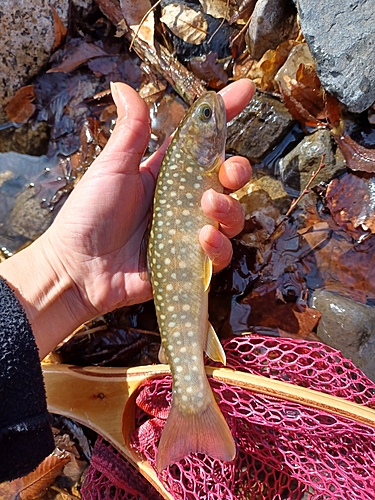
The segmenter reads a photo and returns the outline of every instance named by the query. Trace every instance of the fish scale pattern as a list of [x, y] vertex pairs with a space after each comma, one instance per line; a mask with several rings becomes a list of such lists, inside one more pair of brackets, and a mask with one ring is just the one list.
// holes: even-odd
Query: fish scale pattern
[[[317, 409], [259, 394], [211, 379], [210, 383], [236, 441], [238, 452], [234, 462], [224, 463], [199, 454], [193, 454], [159, 474], [159, 478], [175, 499], [192, 500], [199, 499], [216, 500], [297, 500], [350, 499], [373, 500], [375, 488], [375, 428]], [[316, 342], [261, 337], [253, 335], [231, 338], [224, 343], [228, 367], [245, 372], [257, 374], [331, 394], [375, 409], [375, 385], [336, 350]], [[136, 428], [132, 437], [132, 446], [144, 455], [151, 465], [155, 464], [158, 442], [167, 415], [171, 397], [171, 377], [146, 380], [139, 389], [136, 414]]]

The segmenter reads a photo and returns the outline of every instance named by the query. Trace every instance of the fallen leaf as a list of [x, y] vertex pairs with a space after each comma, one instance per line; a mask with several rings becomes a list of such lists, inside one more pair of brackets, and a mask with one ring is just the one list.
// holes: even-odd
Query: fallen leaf
[[274, 50], [271, 49], [267, 50], [260, 60], [252, 70], [260, 78], [260, 86], [263, 91], [267, 91], [278, 90], [278, 86], [274, 79], [276, 74], [288, 58], [290, 51], [299, 43], [292, 40], [288, 40], [283, 42]]
[[229, 23], [232, 24], [238, 22], [241, 18], [245, 21], [247, 21], [250, 17], [255, 7], [256, 1], [257, 0], [241, 0], [238, 6], [229, 20]]
[[343, 226], [350, 231], [361, 229], [361, 234], [355, 236], [361, 236], [362, 231], [370, 231], [373, 235], [375, 232], [375, 177], [362, 176], [349, 173], [338, 179], [332, 180], [327, 188], [326, 197], [327, 204], [335, 221], [339, 226]]
[[293, 302], [286, 302], [280, 298], [280, 294], [273, 283], [270, 283], [268, 289], [257, 289], [240, 302], [251, 306], [251, 311], [247, 319], [247, 325], [249, 329], [260, 327], [265, 327], [275, 330], [275, 329], [295, 335], [301, 338], [306, 338], [314, 329], [317, 325], [321, 315], [318, 311], [309, 308], [308, 306]]
[[334, 138], [340, 149], [346, 161], [348, 168], [354, 171], [360, 171], [370, 173], [375, 173], [375, 149], [368, 149], [354, 141], [349, 135], [333, 134]]
[[[149, 0], [120, 0], [121, 10], [128, 26], [130, 27], [134, 34], [145, 42], [151, 47], [154, 48], [154, 13], [151, 8], [151, 4]], [[143, 19], [149, 10], [150, 11], [146, 18]]]
[[67, 29], [58, 14], [54, 6], [52, 4], [51, 7], [52, 12], [53, 16], [54, 26], [55, 37], [54, 44], [52, 50], [53, 51], [55, 51], [64, 41], [67, 33]]
[[29, 85], [23, 87], [19, 89], [9, 103], [6, 105], [5, 110], [8, 117], [11, 122], [20, 123], [24, 123], [31, 117], [35, 110], [35, 105], [31, 102], [35, 99], [34, 90], [34, 85]]
[[56, 477], [61, 474], [63, 467], [71, 460], [70, 455], [64, 452], [63, 453], [55, 451], [47, 457], [37, 468], [37, 469], [23, 478], [22, 479], [22, 488], [19, 494], [19, 498], [22, 500], [32, 500], [41, 498], [41, 493], [52, 484]]
[[97, 57], [109, 56], [106, 52], [98, 46], [92, 43], [82, 42], [71, 50], [67, 54], [59, 65], [48, 70], [47, 73], [55, 73], [57, 72], [68, 73], [72, 71], [81, 65], [86, 63], [90, 60]]
[[201, 57], [194, 57], [190, 59], [189, 64], [190, 67], [195, 76], [209, 83], [211, 88], [218, 88], [218, 86], [212, 83], [217, 83], [222, 86], [228, 82], [228, 77], [221, 65], [217, 63], [217, 54], [211, 51], [210, 53]]
[[229, 21], [230, 17], [235, 14], [238, 9], [234, 2], [230, 2], [229, 0], [199, 0], [200, 3], [204, 12], [216, 18], [223, 18]]
[[208, 27], [208, 24], [202, 13], [181, 4], [177, 4], [173, 3], [168, 5], [162, 9], [162, 15], [160, 19], [171, 31], [175, 35], [190, 44], [199, 45], [206, 39]]

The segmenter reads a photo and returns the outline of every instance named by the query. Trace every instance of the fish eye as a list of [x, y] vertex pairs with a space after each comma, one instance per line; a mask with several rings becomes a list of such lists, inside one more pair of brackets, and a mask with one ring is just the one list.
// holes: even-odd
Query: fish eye
[[204, 104], [200, 106], [199, 111], [199, 116], [203, 121], [207, 121], [211, 118], [212, 114], [212, 110], [210, 106], [208, 104]]

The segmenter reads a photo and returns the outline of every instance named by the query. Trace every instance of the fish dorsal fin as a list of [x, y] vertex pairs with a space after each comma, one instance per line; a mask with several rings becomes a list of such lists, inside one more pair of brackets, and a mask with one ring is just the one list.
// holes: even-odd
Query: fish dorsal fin
[[211, 280], [212, 274], [212, 261], [206, 256], [205, 255], [204, 268], [204, 291], [207, 291], [209, 288]]
[[158, 354], [158, 358], [161, 364], [168, 364], [168, 363], [164, 349], [162, 345], [161, 344], [159, 350]]
[[226, 363], [226, 356], [222, 346], [212, 325], [208, 321], [208, 327], [206, 344], [205, 351], [208, 357], [214, 361], [221, 362], [224, 366]]

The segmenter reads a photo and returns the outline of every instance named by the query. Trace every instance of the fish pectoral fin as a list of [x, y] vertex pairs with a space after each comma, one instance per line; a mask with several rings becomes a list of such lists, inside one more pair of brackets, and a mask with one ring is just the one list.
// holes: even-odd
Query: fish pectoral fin
[[158, 354], [158, 358], [161, 364], [168, 364], [168, 363], [164, 349], [162, 345], [160, 345], [160, 348]]
[[138, 273], [142, 281], [150, 281], [150, 275], [148, 261], [148, 248], [151, 229], [152, 221], [152, 210], [149, 215], [149, 220], [142, 239], [140, 247], [138, 266]]
[[167, 420], [162, 433], [158, 450], [156, 466], [158, 471], [160, 472], [167, 467], [179, 461], [191, 453], [203, 453], [213, 458], [225, 461], [230, 461], [234, 459], [236, 452], [236, 447], [231, 432], [212, 394], [208, 403], [203, 409], [196, 412], [183, 412], [179, 408], [173, 401]]
[[226, 363], [226, 356], [223, 348], [220, 342], [214, 329], [210, 323], [208, 323], [207, 339], [206, 342], [205, 352], [209, 358], [217, 362], [221, 362], [224, 366]]
[[212, 271], [213, 265], [212, 267], [212, 262], [206, 255], [204, 263], [204, 291], [207, 291], [209, 288], [212, 276]]

